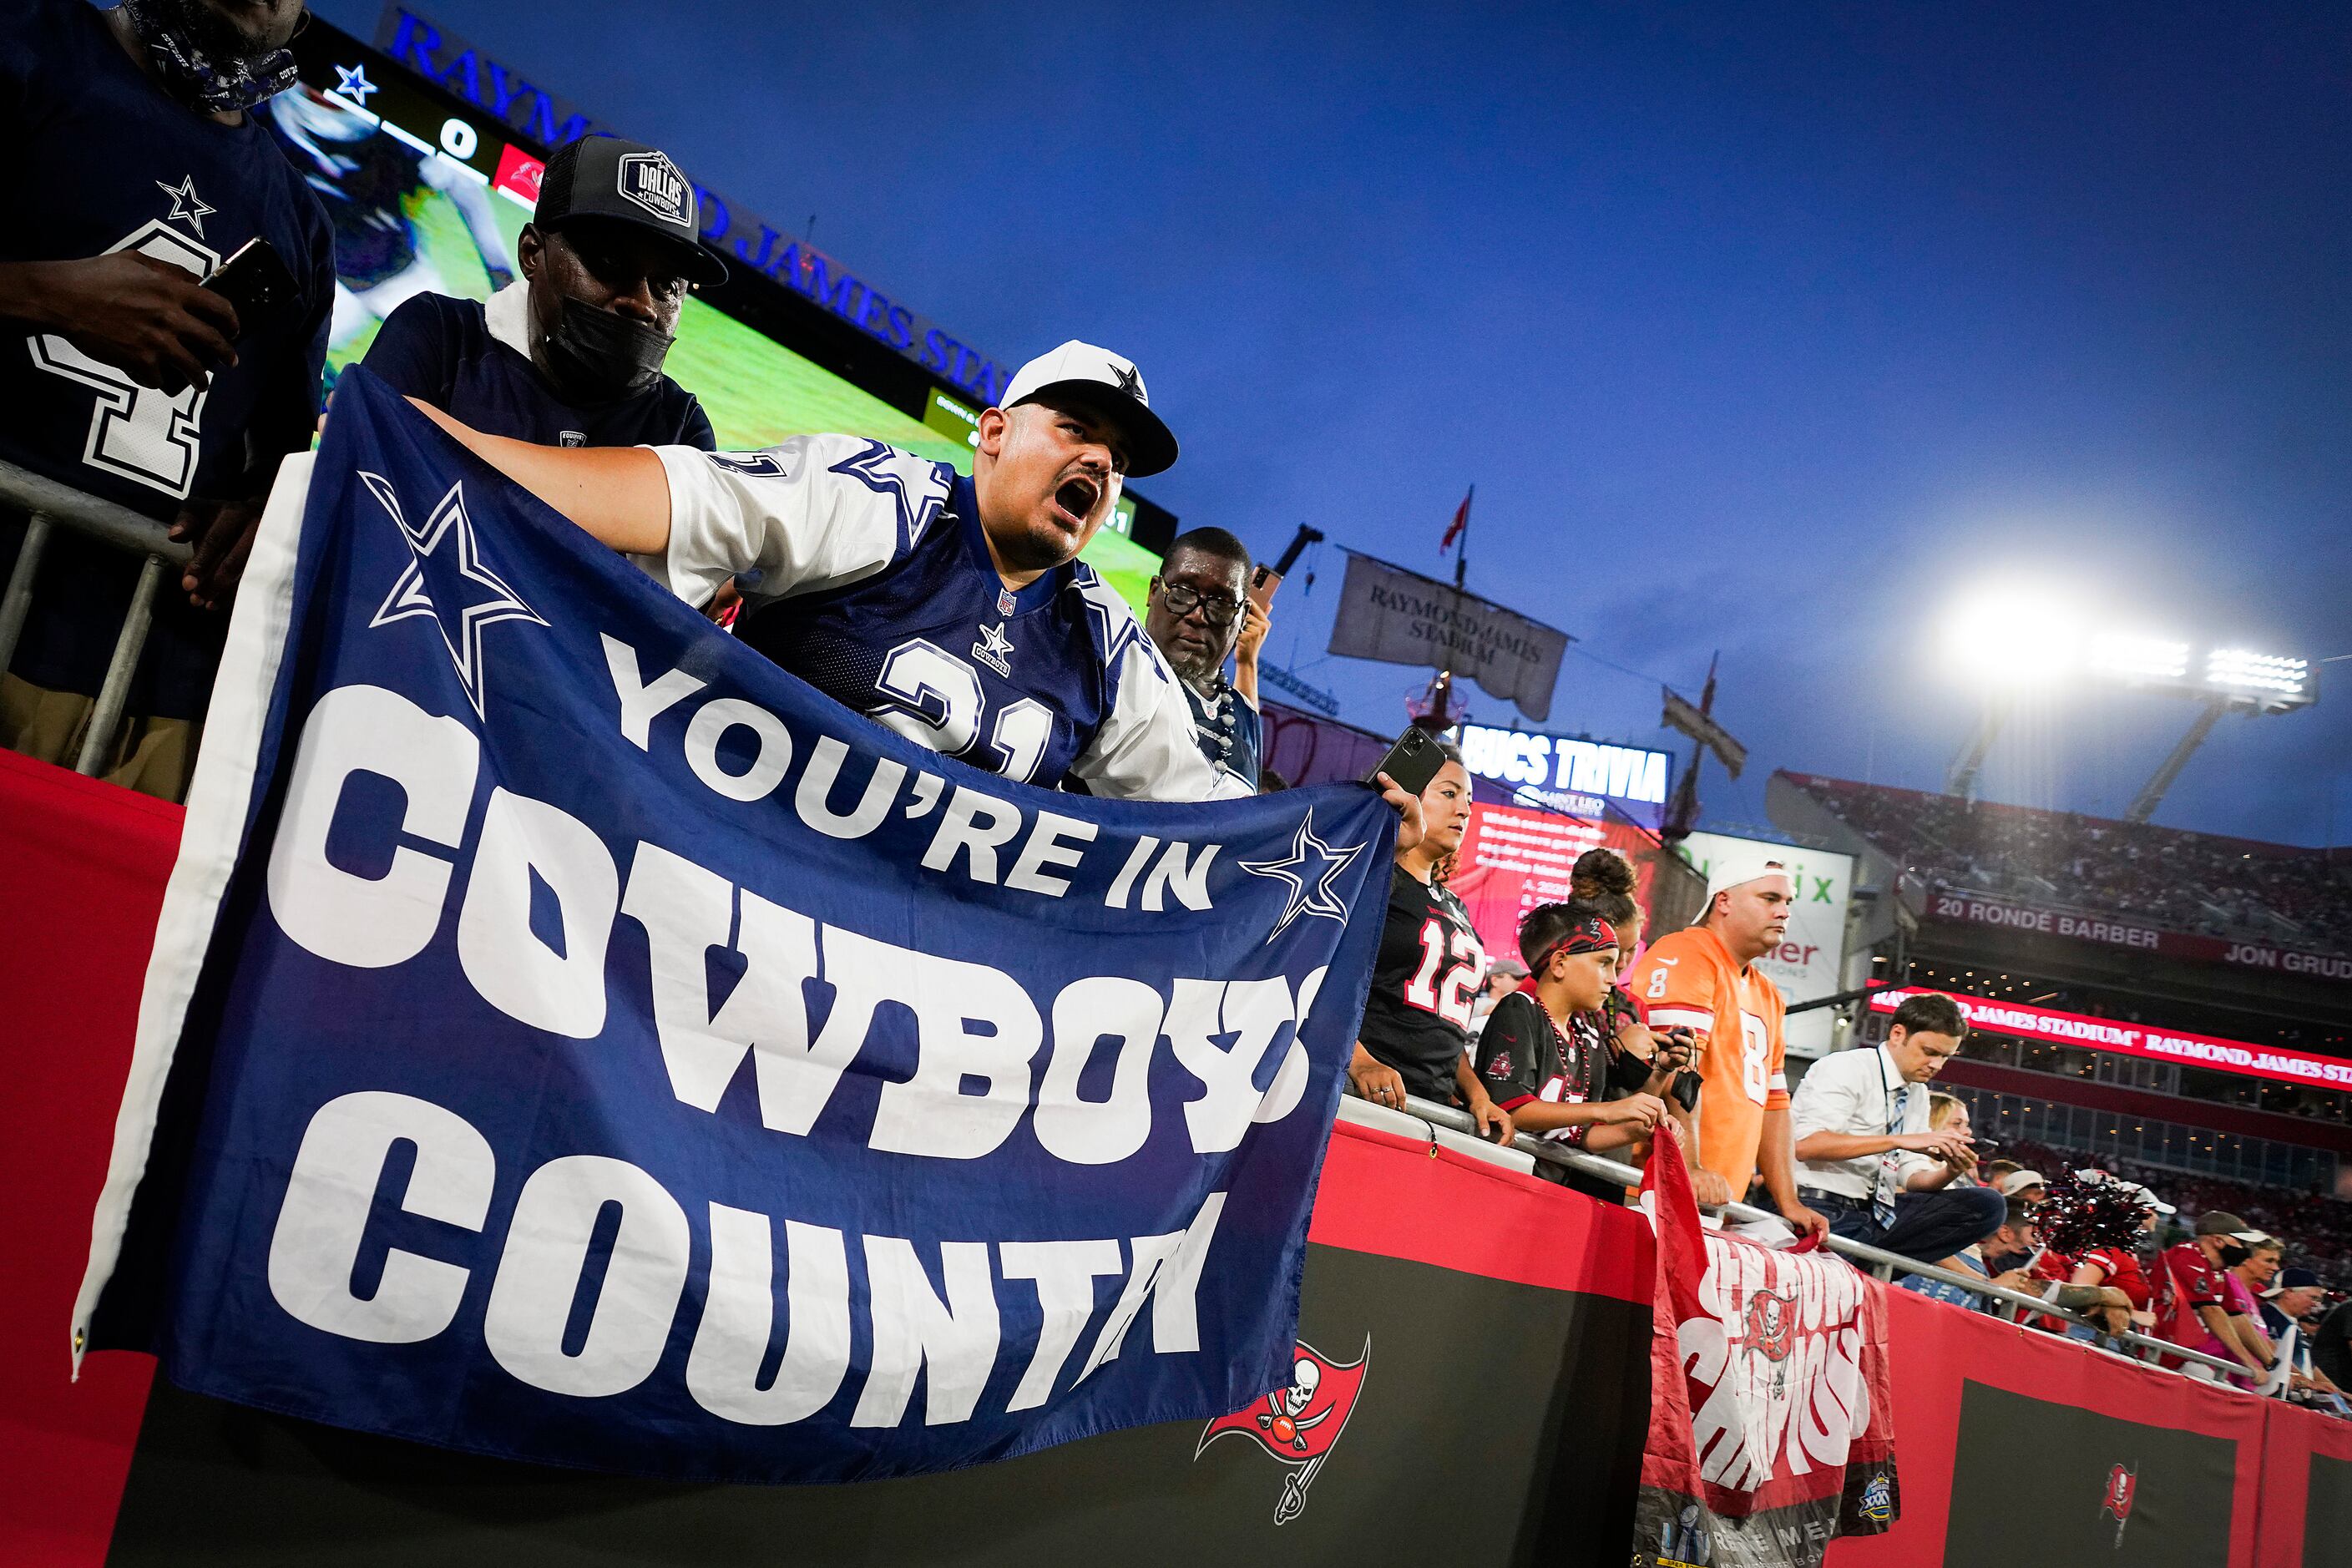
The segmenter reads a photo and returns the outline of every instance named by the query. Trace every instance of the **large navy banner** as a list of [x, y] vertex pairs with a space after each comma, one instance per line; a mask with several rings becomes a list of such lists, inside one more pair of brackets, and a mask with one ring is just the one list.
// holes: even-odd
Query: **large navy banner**
[[1370, 792], [1342, 785], [1199, 807], [1108, 802], [1013, 784], [940, 757], [828, 700], [714, 627], [554, 513], [469, 458], [362, 372], [341, 384], [322, 452], [288, 465], [248, 570], [142, 1003], [139, 1039], [75, 1328], [77, 1345], [152, 1347], [185, 1388], [340, 1425], [520, 1458], [701, 1479], [846, 1480], [964, 1466], [1139, 1423], [1218, 1416], [1290, 1382], [1307, 1219], [1379, 931], [1394, 816]]

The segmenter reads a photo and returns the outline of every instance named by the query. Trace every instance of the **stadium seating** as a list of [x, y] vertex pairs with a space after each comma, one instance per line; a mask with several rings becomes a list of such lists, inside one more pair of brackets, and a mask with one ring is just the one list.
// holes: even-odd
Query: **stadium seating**
[[2201, 1177], [2019, 1140], [2008, 1140], [2001, 1144], [2000, 1153], [2048, 1176], [2068, 1168], [2100, 1168], [2145, 1184], [2180, 1210], [2179, 1222], [2184, 1227], [2200, 1214], [2214, 1208], [2241, 1216], [2285, 1243], [2287, 1262], [2314, 1269], [2334, 1291], [2352, 1291], [2352, 1204], [2313, 1193]]
[[1786, 776], [1898, 864], [1935, 888], [2135, 917], [2165, 929], [2338, 952], [2352, 952], [2352, 860], [2337, 862], [2327, 852], [1790, 773]]

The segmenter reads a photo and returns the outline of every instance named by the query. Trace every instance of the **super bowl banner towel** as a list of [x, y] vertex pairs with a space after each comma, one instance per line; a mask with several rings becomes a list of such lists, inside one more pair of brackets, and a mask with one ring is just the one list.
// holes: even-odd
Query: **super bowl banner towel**
[[1658, 1261], [1653, 1337], [1653, 1415], [1637, 1508], [1633, 1560], [1638, 1568], [1816, 1568], [1836, 1535], [1881, 1533], [1900, 1511], [1886, 1362], [1885, 1288], [1832, 1254], [1772, 1250], [1706, 1230], [1702, 1225], [1674, 1128], [1663, 1126], [1641, 1187], [1656, 1231]]
[[184, 1387], [326, 1422], [500, 1456], [677, 1478], [812, 1481], [893, 1476], [971, 1464], [1135, 1424], [1221, 1416], [1290, 1383], [1307, 1219], [1380, 928], [1394, 814], [1351, 785], [1201, 806], [1110, 802], [1025, 787], [947, 760], [820, 696], [657, 589], [631, 565], [467, 456], [363, 372], [341, 384], [322, 452], [280, 481], [247, 574], [143, 1000], [137, 1050], [75, 1331], [94, 1344], [152, 1348]]

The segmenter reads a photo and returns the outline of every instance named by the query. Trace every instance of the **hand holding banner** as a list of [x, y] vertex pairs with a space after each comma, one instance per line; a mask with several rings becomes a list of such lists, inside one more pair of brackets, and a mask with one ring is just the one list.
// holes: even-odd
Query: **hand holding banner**
[[245, 584], [143, 1000], [136, 1055], [75, 1329], [95, 1345], [153, 1348], [184, 1387], [336, 1424], [522, 1459], [696, 1479], [830, 1481], [950, 1468], [1134, 1424], [1221, 1415], [1290, 1382], [1306, 1220], [1381, 925], [1347, 911], [1386, 887], [1394, 816], [1370, 792], [1346, 785], [1203, 806], [1108, 802], [1026, 787], [948, 760], [814, 693], [456, 447], [363, 371], [349, 373], [320, 457], [282, 481]]

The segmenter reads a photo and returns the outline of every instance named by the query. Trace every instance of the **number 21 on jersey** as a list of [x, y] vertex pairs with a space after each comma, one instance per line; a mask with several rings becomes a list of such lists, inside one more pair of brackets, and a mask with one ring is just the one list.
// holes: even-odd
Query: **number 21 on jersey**
[[[875, 685], [901, 706], [876, 710], [874, 716], [887, 727], [950, 756], [961, 756], [972, 748], [985, 714], [986, 703], [979, 675], [966, 661], [923, 637], [897, 646], [886, 658]], [[986, 763], [1013, 782], [1027, 782], [1034, 773], [1053, 734], [1054, 715], [1043, 703], [1024, 697], [998, 710], [989, 742], [996, 755]]]
[[[1474, 994], [1484, 981], [1486, 958], [1474, 933], [1433, 918], [1425, 920], [1420, 934], [1423, 952], [1421, 965], [1404, 991], [1407, 1005], [1432, 1013], [1462, 1028], [1471, 1025]], [[1440, 967], [1450, 958], [1454, 963], [1439, 977]]]

